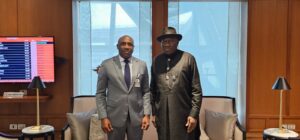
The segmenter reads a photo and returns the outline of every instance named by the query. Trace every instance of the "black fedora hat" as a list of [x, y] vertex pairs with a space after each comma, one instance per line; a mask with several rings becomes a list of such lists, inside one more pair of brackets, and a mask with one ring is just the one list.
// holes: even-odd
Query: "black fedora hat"
[[176, 29], [172, 27], [166, 27], [164, 28], [163, 29], [161, 35], [157, 37], [157, 39], [160, 43], [163, 39], [168, 38], [177, 38], [179, 42], [182, 38], [182, 35], [181, 34], [177, 34]]

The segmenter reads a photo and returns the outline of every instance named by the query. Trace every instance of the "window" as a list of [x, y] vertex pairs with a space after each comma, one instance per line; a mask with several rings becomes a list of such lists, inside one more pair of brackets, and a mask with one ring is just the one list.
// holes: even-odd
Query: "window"
[[133, 56], [134, 56], [143, 60], [147, 63], [149, 70], [152, 58], [151, 41], [151, 26], [152, 22], [151, 15], [151, 1], [117, 1], [115, 0], [110, 2], [105, 0], [91, 1], [86, 0], [78, 1], [74, 0], [73, 3], [73, 27], [74, 33], [73, 37], [74, 41], [74, 58], [74, 95], [85, 95], [96, 94], [97, 74], [94, 70], [102, 61], [118, 54], [118, 51], [116, 46], [118, 38], [123, 35], [127, 34], [134, 38], [135, 46]]
[[[182, 34], [183, 38], [179, 45], [179, 49], [192, 53], [195, 56], [200, 74], [202, 88], [204, 95], [225, 96], [235, 97], [237, 101], [238, 107], [237, 105], [239, 115], [244, 117], [246, 104], [245, 102], [246, 94], [246, 40], [247, 6], [245, 1], [239, 0], [230, 1], [224, 0], [203, 0], [199, 1], [181, 0], [169, 1], [168, 9], [169, 13], [168, 22], [169, 26], [173, 26], [177, 28], [178, 32]], [[242, 117], [241, 120], [245, 120]]]
[[[179, 49], [192, 53], [196, 58], [200, 74], [201, 82], [204, 95], [227, 96], [235, 97], [237, 102], [237, 110], [239, 114], [240, 120], [244, 120], [245, 111], [246, 105], [245, 101], [246, 95], [246, 49], [247, 15], [247, 0], [169, 0], [168, 5], [168, 22], [169, 26], [174, 26], [178, 32], [182, 34], [183, 38], [179, 45]], [[140, 1], [136, 0], [110, 0], [73, 0], [74, 6], [73, 10], [74, 30], [74, 95], [95, 94], [96, 89], [97, 75], [93, 70], [104, 60], [118, 54], [116, 47], [117, 40], [121, 35], [128, 34], [134, 38], [135, 42], [135, 49], [133, 55], [145, 61], [150, 69], [152, 57], [152, 32], [151, 1], [143, 0]]]

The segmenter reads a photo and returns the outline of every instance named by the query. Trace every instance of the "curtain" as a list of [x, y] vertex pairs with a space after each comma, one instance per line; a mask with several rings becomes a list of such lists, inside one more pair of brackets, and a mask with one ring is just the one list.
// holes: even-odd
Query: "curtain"
[[73, 36], [74, 40], [73, 45], [73, 59], [74, 61], [73, 66], [74, 70], [73, 74], [74, 80], [74, 95], [87, 95], [96, 94], [97, 74], [94, 70], [100, 65], [102, 61], [118, 54], [118, 51], [116, 46], [118, 38], [126, 34], [133, 37], [135, 46], [133, 56], [134, 56], [143, 60], [147, 63], [149, 70], [152, 58], [151, 51], [151, 27], [152, 23], [151, 12], [151, 1], [119, 0], [100, 0], [96, 1], [84, 0], [73, 0]]

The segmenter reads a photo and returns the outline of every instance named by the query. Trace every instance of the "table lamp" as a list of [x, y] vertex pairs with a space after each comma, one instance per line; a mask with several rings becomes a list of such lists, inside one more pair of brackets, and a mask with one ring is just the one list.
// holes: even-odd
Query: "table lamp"
[[282, 126], [282, 94], [284, 90], [289, 90], [291, 89], [290, 86], [287, 81], [283, 76], [279, 76], [276, 80], [274, 84], [273, 85], [272, 89], [275, 90], [280, 90], [280, 107], [279, 111], [280, 109], [279, 114], [279, 133], [284, 133]]
[[46, 88], [46, 87], [42, 81], [41, 80], [39, 76], [35, 76], [30, 84], [29, 83], [28, 89], [36, 89], [36, 100], [37, 104], [36, 106], [37, 112], [36, 116], [37, 114], [36, 126], [31, 127], [31, 129], [36, 131], [40, 131], [42, 128], [40, 124], [40, 119], [39, 104], [39, 89], [43, 89]]

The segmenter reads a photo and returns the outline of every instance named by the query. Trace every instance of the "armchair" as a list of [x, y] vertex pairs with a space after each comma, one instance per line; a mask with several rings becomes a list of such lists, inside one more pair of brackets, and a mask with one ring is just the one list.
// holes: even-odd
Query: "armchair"
[[[76, 96], [71, 98], [71, 103], [72, 109], [71, 109], [73, 113], [84, 112], [86, 112], [92, 110], [96, 108], [95, 96], [93, 95], [85, 95], [83, 96]], [[64, 128], [62, 129], [61, 134], [61, 139], [64, 140], [71, 140], [71, 130], [69, 124], [66, 124]]]
[[[205, 116], [206, 110], [214, 111], [215, 112], [231, 114], [236, 114], [236, 111], [235, 98], [228, 97], [224, 96], [203, 96], [202, 104], [200, 112], [200, 125], [201, 135], [200, 140], [208, 140], [209, 138], [206, 132], [205, 133], [206, 123]], [[233, 138], [235, 140], [246, 140], [246, 133], [245, 129], [241, 126], [238, 120], [237, 120], [234, 127]]]
[[[71, 98], [71, 102], [72, 110], [73, 113], [84, 112], [88, 112], [86, 111], [92, 110], [95, 108], [96, 108], [95, 96], [93, 95], [90, 95], [86, 96], [76, 96]], [[150, 125], [149, 129], [144, 133], [143, 140], [155, 140], [156, 136], [156, 130], [153, 125]], [[72, 140], [70, 125], [68, 124], [66, 124], [64, 128], [61, 131], [61, 140]], [[103, 138], [106, 139], [106, 138], [107, 137]]]

